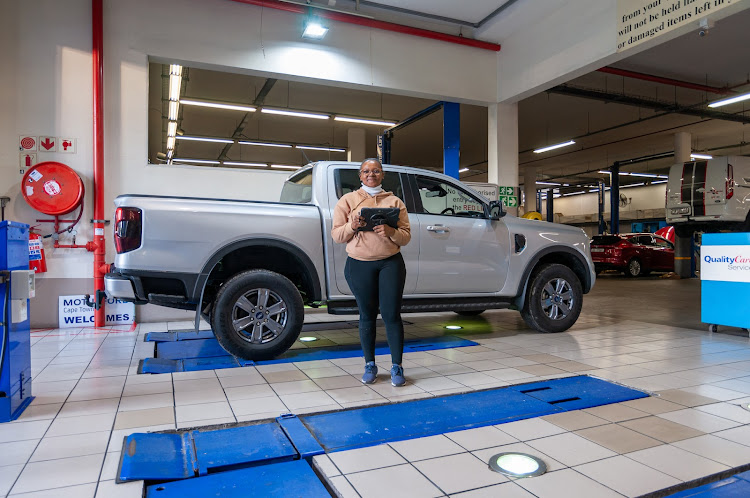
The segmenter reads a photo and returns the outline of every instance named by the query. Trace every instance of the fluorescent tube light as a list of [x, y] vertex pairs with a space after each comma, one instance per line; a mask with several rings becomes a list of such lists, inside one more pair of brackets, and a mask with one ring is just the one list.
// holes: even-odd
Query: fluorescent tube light
[[300, 169], [301, 167], [302, 166], [287, 165], [275, 164], [271, 164], [271, 168], [282, 169]]
[[611, 171], [599, 170], [598, 173], [605, 174], [610, 174], [611, 176]]
[[169, 121], [168, 126], [167, 135], [173, 137], [176, 135], [177, 124], [176, 121]]
[[239, 141], [238, 144], [245, 145], [262, 146], [273, 147], [288, 148], [292, 148], [292, 145], [288, 144], [265, 142]]
[[172, 162], [185, 162], [189, 163], [210, 164], [220, 164], [220, 162], [215, 160], [202, 160], [198, 159], [180, 158], [176, 158], [172, 160], [174, 161]]
[[309, 20], [311, 21], [306, 22], [304, 31], [302, 37], [310, 39], [323, 39], [329, 30], [329, 29], [321, 24], [317, 21]]
[[466, 172], [470, 170], [470, 168], [466, 167], [468, 168], [463, 168], [459, 169], [459, 173]]
[[179, 100], [181, 85], [181, 76], [176, 74], [170, 74], [170, 84], [169, 99], [172, 101], [177, 101]]
[[330, 118], [330, 115], [326, 114], [312, 113], [295, 111], [279, 109], [267, 108], [263, 107], [260, 111], [263, 113], [281, 115], [287, 116], [326, 120]]
[[256, 112], [256, 107], [244, 105], [207, 101], [201, 101], [189, 99], [181, 99], [180, 102], [185, 105], [189, 105], [222, 109], [232, 110], [236, 110], [248, 112]]
[[655, 181], [651, 182], [652, 185], [657, 184], [667, 183], [669, 181], [667, 180], [658, 180], [660, 181]]
[[573, 140], [569, 140], [569, 141], [537, 149], [533, 150], [534, 153], [541, 153], [555, 149], [563, 147], [574, 144], [576, 142]]
[[261, 167], [268, 167], [268, 163], [257, 163], [245, 162], [227, 161], [223, 161], [222, 165], [235, 166], [240, 166]]
[[174, 74], [180, 76], [182, 72], [182, 66], [177, 64], [171, 64], [170, 67], [170, 75]]
[[550, 182], [536, 181], [535, 183], [539, 185], [544, 185], [557, 186], [561, 185], [560, 183]]
[[723, 106], [750, 99], [750, 93], [746, 93], [741, 95], [721, 100], [708, 104], [708, 108], [714, 108]]
[[173, 150], [175, 146], [175, 137], [173, 136], [171, 136], [167, 138], [167, 149], [169, 150]]
[[196, 141], [205, 142], [226, 143], [230, 144], [235, 142], [229, 139], [213, 138], [206, 137], [184, 136], [175, 137], [181, 140]]
[[168, 150], [167, 154], [167, 158], [171, 160], [171, 159], [173, 155], [174, 151], [170, 149], [171, 150]]
[[561, 194], [564, 196], [569, 196], [583, 194], [588, 193], [585, 191], [577, 191], [579, 192], [574, 192]]
[[178, 114], [179, 102], [175, 100], [173, 100], [169, 102], [169, 112], [168, 116], [169, 120], [174, 121], [176, 121]]
[[646, 184], [644, 183], [638, 183], [636, 184], [632, 184], [620, 186], [620, 188], [626, 188], [639, 186], [643, 186]]
[[707, 159], [711, 159], [714, 157], [712, 155], [702, 154], [691, 153], [691, 155], [690, 157], [694, 159], [704, 159], [709, 160]]
[[295, 145], [295, 148], [307, 150], [332, 151], [330, 152], [346, 152], [346, 149], [331, 147], [317, 146], [313, 146]]
[[356, 123], [363, 124], [368, 124], [384, 126], [392, 126], [396, 124], [396, 122], [392, 121], [378, 120], [366, 118], [361, 118], [341, 116], [335, 116], [334, 120], [336, 121]]
[[631, 177], [632, 176], [645, 177], [656, 178], [660, 176], [656, 174], [640, 173], [629, 173]]

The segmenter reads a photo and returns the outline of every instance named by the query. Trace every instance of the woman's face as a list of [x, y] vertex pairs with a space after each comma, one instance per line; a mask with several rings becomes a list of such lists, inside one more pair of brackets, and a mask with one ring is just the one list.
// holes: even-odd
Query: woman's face
[[376, 187], [381, 184], [384, 176], [384, 173], [380, 164], [373, 162], [367, 162], [360, 167], [360, 178], [363, 184], [369, 187]]

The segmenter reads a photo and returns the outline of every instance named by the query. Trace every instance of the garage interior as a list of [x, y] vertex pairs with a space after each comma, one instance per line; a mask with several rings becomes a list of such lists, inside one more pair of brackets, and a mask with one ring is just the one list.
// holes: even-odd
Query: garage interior
[[[123, 193], [275, 201], [288, 174], [314, 161], [356, 161], [378, 155], [377, 138], [388, 128], [442, 101], [460, 103], [460, 181], [516, 186], [520, 206], [511, 215], [537, 211], [548, 220], [547, 196], [554, 198], [550, 221], [578, 226], [590, 236], [598, 235], [597, 188], [612, 181], [608, 170], [617, 162], [620, 172], [620, 233], [663, 222], [667, 174], [679, 154], [748, 155], [746, 102], [711, 110], [707, 104], [750, 89], [747, 29], [750, 1], [712, 2], [708, 13], [631, 48], [617, 51], [617, 10], [640, 2], [579, 0], [547, 6], [527, 0], [477, 0], [459, 5], [453, 2], [339, 0], [303, 2], [208, 0], [135, 1], [130, 4], [103, 1], [104, 51], [104, 217], [112, 219], [114, 198]], [[73, 248], [56, 248], [44, 238], [48, 272], [36, 275], [36, 295], [29, 303], [33, 401], [16, 420], [0, 423], [0, 497], [154, 497], [171, 479], [122, 481], [123, 439], [132, 434], [208, 431], [258, 425], [286, 414], [301, 416], [409, 403], [556, 379], [590, 376], [648, 394], [643, 398], [308, 457], [315, 480], [331, 497], [387, 496], [524, 497], [705, 496], [750, 490], [744, 474], [750, 464], [750, 345], [744, 328], [721, 327], [714, 333], [701, 319], [701, 280], [660, 273], [633, 279], [614, 271], [599, 274], [576, 325], [561, 334], [541, 334], [530, 329], [515, 310], [489, 310], [472, 318], [451, 313], [404, 313], [406, 341], [469, 340], [475, 345], [405, 352], [406, 387], [392, 387], [383, 375], [375, 385], [361, 384], [362, 356], [146, 374], [138, 371], [157, 351], [147, 334], [193, 330], [194, 311], [138, 305], [133, 324], [61, 328], [58, 323], [60, 297], [93, 293], [93, 254]], [[52, 231], [22, 196], [17, 143], [19, 135], [76, 137], [76, 154], [38, 151], [36, 160], [68, 163], [83, 179], [87, 196], [75, 231], [60, 233], [59, 243], [75, 245], [94, 240], [94, 128], [92, 124], [92, 4], [76, 0], [63, 7], [55, 2], [2, 2], [3, 41], [0, 120], [3, 217]], [[443, 173], [442, 114], [437, 111], [393, 133], [391, 162]], [[498, 52], [328, 19], [329, 39], [311, 41], [299, 37], [307, 13], [342, 11], [373, 20], [500, 45]], [[305, 310], [306, 331], [290, 350], [295, 353], [358, 346], [357, 315], [328, 315], [324, 309]], [[516, 479], [489, 469], [491, 456], [506, 452], [521, 452], [541, 459], [547, 473]], [[170, 118], [170, 72], [180, 66], [180, 100], [255, 107], [255, 112], [182, 104]], [[331, 115], [325, 120], [264, 113], [263, 108]], [[111, 224], [105, 226], [106, 264], [115, 257]], [[214, 496], [215, 489], [195, 484], [191, 496]], [[388, 122], [373, 125], [334, 120], [337, 116]], [[571, 145], [539, 154], [533, 150], [571, 140]], [[388, 365], [389, 355], [377, 354], [377, 364]], [[385, 329], [378, 327], [378, 343], [385, 343]], [[184, 479], [189, 487], [206, 475]]]

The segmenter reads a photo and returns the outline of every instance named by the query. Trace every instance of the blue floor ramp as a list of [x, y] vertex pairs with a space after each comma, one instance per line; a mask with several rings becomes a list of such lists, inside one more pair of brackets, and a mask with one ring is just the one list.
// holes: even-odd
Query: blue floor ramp
[[[216, 369], [235, 368], [245, 366], [306, 361], [327, 360], [362, 356], [362, 348], [358, 345], [347, 345], [293, 349], [273, 360], [259, 361], [244, 360], [230, 355], [221, 347], [216, 339], [198, 339], [182, 341], [160, 342], [156, 345], [157, 357], [141, 360], [138, 373], [149, 373], [153, 374]], [[442, 336], [440, 337], [405, 341], [404, 353], [462, 347], [477, 346], [476, 342], [453, 336]], [[375, 355], [389, 354], [389, 347], [384, 343], [376, 345]]]
[[137, 480], [167, 481], [198, 477], [241, 467], [264, 465], [270, 463], [308, 459], [315, 455], [440, 434], [472, 428], [500, 424], [545, 415], [646, 397], [645, 393], [588, 376], [577, 376], [497, 389], [322, 414], [301, 416], [285, 415], [269, 423], [214, 430], [196, 430], [183, 433], [159, 434], [132, 434], [125, 439], [117, 478], [119, 482]]
[[235, 470], [192, 479], [151, 485], [146, 487], [146, 498], [175, 498], [196, 497], [205, 498], [210, 497], [233, 498], [261, 497], [278, 498], [330, 498], [330, 494], [305, 459]]
[[668, 498], [745, 498], [750, 497], [750, 471], [746, 471], [726, 479], [668, 495]]

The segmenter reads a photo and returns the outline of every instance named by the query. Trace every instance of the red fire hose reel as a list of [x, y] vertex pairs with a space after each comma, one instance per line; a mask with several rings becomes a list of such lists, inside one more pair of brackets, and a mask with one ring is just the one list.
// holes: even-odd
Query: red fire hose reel
[[45, 214], [58, 216], [70, 213], [81, 205], [85, 193], [83, 181], [73, 169], [61, 163], [52, 161], [47, 161], [38, 164], [29, 169], [23, 177], [22, 186], [22, 194], [27, 203], [33, 208]]

